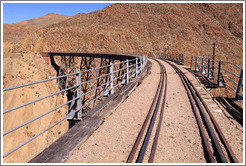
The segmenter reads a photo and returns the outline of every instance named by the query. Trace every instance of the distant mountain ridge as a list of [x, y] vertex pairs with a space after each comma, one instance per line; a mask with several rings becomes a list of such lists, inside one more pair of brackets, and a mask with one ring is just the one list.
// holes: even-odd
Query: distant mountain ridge
[[153, 54], [157, 57], [166, 47], [168, 52], [184, 54], [187, 62], [190, 62], [190, 56], [212, 55], [212, 43], [216, 41], [216, 58], [233, 62], [241, 66], [243, 63], [243, 4], [237, 3], [160, 3], [156, 4], [152, 3], [127, 3], [121, 4], [117, 3], [109, 6], [101, 10], [85, 14], [78, 14], [69, 19], [59, 23], [44, 27], [38, 30], [25, 39], [23, 45], [23, 51], [37, 52], [46, 51], [71, 52], [92, 52], [137, 53]]
[[45, 26], [52, 24], [54, 24], [67, 19], [71, 17], [69, 16], [68, 16], [52, 13], [50, 13], [44, 16], [28, 20], [17, 23], [17, 24], [28, 25], [40, 27]]
[[31, 33], [40, 28], [49, 25], [54, 24], [67, 19], [71, 17], [70, 16], [66, 16], [53, 13], [50, 13], [44, 16], [16, 23], [11, 23], [3, 24], [3, 38], [4, 42], [15, 43], [21, 43], [23, 39]]

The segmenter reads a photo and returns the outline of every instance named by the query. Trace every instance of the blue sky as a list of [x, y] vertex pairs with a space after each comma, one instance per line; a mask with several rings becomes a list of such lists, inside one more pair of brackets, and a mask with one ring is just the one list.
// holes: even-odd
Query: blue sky
[[70, 16], [73, 16], [79, 13], [88, 13], [96, 10], [100, 10], [112, 4], [113, 3], [3, 3], [3, 23], [14, 23], [26, 20], [43, 16], [49, 13], [53, 13]]

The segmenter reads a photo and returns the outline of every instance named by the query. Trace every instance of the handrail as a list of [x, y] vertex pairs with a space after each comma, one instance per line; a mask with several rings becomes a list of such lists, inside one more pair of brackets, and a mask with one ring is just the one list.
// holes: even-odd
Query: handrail
[[[240, 89], [242, 89], [243, 72], [243, 68], [242, 68], [235, 64], [230, 62], [218, 60], [214, 60], [211, 58], [207, 58], [203, 56], [201, 57], [196, 57], [195, 65], [195, 69], [196, 71], [200, 71], [202, 74], [206, 74], [209, 78], [210, 79], [214, 79], [214, 75], [217, 75], [217, 80], [218, 86], [227, 86], [231, 89], [236, 93], [236, 97], [234, 97], [238, 100], [242, 100], [243, 99], [242, 96], [244, 96], [240, 94]], [[234, 70], [232, 71], [229, 71], [224, 68], [228, 67], [227, 65], [231, 65], [235, 66]], [[235, 89], [229, 85], [230, 82], [237, 86], [237, 88]], [[240, 72], [240, 76], [239, 76], [233, 72], [233, 71], [237, 71]], [[235, 77], [231, 78], [230, 78], [226, 75], [230, 74], [230, 75]], [[210, 62], [219, 62], [215, 64], [214, 64]], [[227, 80], [226, 82], [224, 79], [224, 78]], [[216, 71], [217, 73], [214, 72]]]
[[[99, 67], [86, 70], [79, 72], [81, 73], [77, 72], [68, 74], [60, 76], [54, 77], [47, 79], [42, 80], [34, 82], [21, 85], [11, 87], [3, 89], [3, 92], [15, 89], [24, 87], [37, 84], [40, 83], [41, 83], [54, 80], [57, 79], [66, 77], [82, 73], [88, 72], [93, 70], [97, 70], [103, 68], [110, 67], [110, 65], [105, 65], [107, 66], [103, 66]], [[125, 61], [121, 61], [123, 62], [116, 63], [114, 64], [119, 64], [127, 62]], [[134, 60], [136, 59], [132, 59], [130, 60], [128, 61], [130, 62]]]
[[[12, 108], [7, 110], [3, 111], [3, 114], [7, 113], [12, 111], [23, 107], [31, 104], [42, 100], [47, 98], [58, 94], [74, 88], [87, 83], [107, 76], [111, 74], [109, 73], [98, 77], [84, 82], [78, 85], [73, 86], [62, 90], [49, 95], [43, 97], [32, 101], [18, 106]], [[119, 71], [121, 71], [127, 68], [127, 67], [120, 69], [113, 72], [115, 73]], [[129, 66], [131, 67], [134, 65]], [[79, 74], [78, 72], [77, 74]]]
[[[3, 91], [5, 92], [23, 87], [24, 87], [41, 83], [65, 77], [76, 75], [76, 79], [81, 78], [77, 76], [83, 74], [81, 73], [89, 72], [93, 70], [97, 70], [103, 68], [110, 67], [113, 71], [97, 77], [80, 83], [77, 82], [77, 84], [68, 88], [63, 89], [59, 91], [37, 99], [23, 104], [3, 111], [3, 115], [17, 109], [24, 107], [31, 104], [42, 100], [61, 93], [72, 89], [77, 88], [77, 89], [83, 85], [107, 76], [110, 76], [110, 79], [106, 81], [106, 83], [99, 85], [96, 87], [87, 92], [78, 94], [78, 90], [77, 92], [77, 96], [70, 100], [44, 113], [15, 127], [3, 133], [3, 137], [10, 133], [16, 131], [20, 128], [37, 120], [64, 106], [76, 101], [78, 102], [82, 97], [91, 93], [96, 90], [105, 86], [104, 91], [101, 91], [99, 95], [98, 96], [91, 99], [81, 107], [77, 106], [76, 110], [74, 111], [69, 112], [66, 116], [46, 129], [37, 134], [31, 138], [3, 155], [4, 158], [20, 148], [33, 140], [42, 134], [61, 122], [78, 112], [93, 102], [104, 96], [105, 89], [112, 92], [114, 88], [118, 87], [123, 84], [122, 83], [117, 81], [117, 85], [114, 85], [114, 82], [120, 78], [125, 79], [129, 79], [129, 74], [131, 73], [135, 73], [136, 77], [140, 72], [142, 72], [144, 67], [145, 67], [147, 61], [145, 56], [141, 56], [143, 57], [137, 57], [134, 59], [123, 61], [119, 62], [121, 63], [116, 63], [86, 70], [68, 74], [60, 76], [42, 80], [26, 84], [16, 86], [8, 88], [5, 88]], [[126, 65], [126, 67], [118, 69], [119, 70], [113, 70], [113, 66], [118, 65], [123, 63], [127, 64]], [[116, 77], [112, 76], [116, 73], [120, 71], [123, 71], [126, 70], [125, 72], [121, 72], [121, 74]], [[133, 64], [129, 65], [130, 61]], [[108, 86], [106, 86], [110, 84], [112, 85]]]
[[243, 68], [233, 63], [225, 61], [220, 61], [223, 63], [225, 63], [233, 65], [238, 68], [241, 69]]
[[228, 77], [224, 75], [225, 76], [223, 77], [227, 79], [235, 85], [237, 86], [238, 84], [234, 81]]
[[226, 71], [224, 72], [230, 73], [230, 74], [239, 78], [241, 77], [225, 69], [222, 68], [220, 69]]
[[[210, 61], [218, 62], [221, 61], [222, 63], [226, 63], [232, 65], [233, 65], [238, 68], [241, 69], [243, 68], [233, 63], [227, 61], [219, 60], [215, 60], [214, 58], [214, 60], [211, 58], [205, 57], [204, 56], [204, 60], [206, 60], [210, 59]], [[203, 57], [201, 56], [196, 57], [199, 59], [202, 59]]]

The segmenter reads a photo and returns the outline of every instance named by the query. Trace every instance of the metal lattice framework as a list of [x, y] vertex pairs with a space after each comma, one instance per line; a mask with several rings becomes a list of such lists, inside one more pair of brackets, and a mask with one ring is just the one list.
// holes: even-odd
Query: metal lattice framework
[[[118, 71], [113, 73], [113, 77], [118, 79], [113, 81], [116, 86], [120, 82], [124, 81], [125, 77], [121, 76], [126, 73], [126, 63], [120, 63], [127, 60], [120, 55], [112, 57], [109, 53], [106, 57], [100, 56], [99, 58], [98, 54], [81, 54], [73, 53], [69, 54], [59, 53], [51, 53], [50, 56], [53, 67], [57, 70], [57, 75], [60, 76], [67, 75], [75, 72], [79, 69], [81, 71], [85, 71], [87, 72], [82, 72], [80, 78], [81, 78], [80, 82], [87, 82], [81, 86], [81, 92], [84, 93], [91, 92], [85, 95], [81, 98], [81, 104], [84, 105], [90, 101], [94, 98], [98, 98], [94, 102], [89, 104], [84, 108], [82, 112], [86, 112], [95, 106], [95, 105], [103, 100], [103, 97], [108, 96], [110, 87], [108, 82], [110, 79], [110, 75], [108, 74], [110, 71], [110, 63], [113, 63], [113, 71]], [[69, 76], [58, 79], [58, 86], [60, 90], [68, 88], [76, 85], [76, 75], [72, 75], [74, 76]], [[69, 100], [76, 97], [76, 89], [70, 89], [72, 90], [65, 91], [63, 95], [67, 95], [68, 99]], [[133, 69], [132, 63], [133, 65], [137, 61], [130, 61], [129, 70]], [[76, 103], [71, 103], [70, 108], [76, 107]], [[135, 57], [128, 56], [129, 60], [133, 59]], [[100, 87], [96, 89], [97, 90], [92, 91], [95, 87]], [[118, 89], [123, 85], [115, 87]], [[103, 93], [104, 93], [104, 96], [98, 97]], [[106, 77], [99, 77], [103, 75]], [[95, 70], [89, 70], [91, 69], [97, 69]]]
[[67, 105], [69, 109], [67, 115], [49, 126], [49, 127], [42, 131], [34, 134], [34, 136], [14, 148], [3, 155], [3, 159], [30, 142], [66, 119], [70, 121], [75, 120], [82, 120], [83, 114], [93, 108], [97, 104], [101, 102], [104, 98], [112, 94], [120, 88], [128, 83], [142, 72], [147, 61], [145, 56], [133, 56], [109, 54], [92, 54], [70, 53], [49, 53], [48, 57], [52, 65], [57, 72], [57, 76], [52, 78], [8, 88], [3, 89], [4, 94], [8, 93], [8, 91], [14, 90], [19, 88], [26, 87], [54, 80], [56, 80], [60, 91], [59, 91], [37, 99], [3, 111], [3, 115], [11, 112], [15, 113], [14, 111], [48, 98], [60, 94], [67, 95], [67, 102], [57, 106], [46, 112], [17, 126], [7, 131], [4, 131], [3, 136], [5, 136], [13, 132], [18, 132], [20, 128], [29, 124]]

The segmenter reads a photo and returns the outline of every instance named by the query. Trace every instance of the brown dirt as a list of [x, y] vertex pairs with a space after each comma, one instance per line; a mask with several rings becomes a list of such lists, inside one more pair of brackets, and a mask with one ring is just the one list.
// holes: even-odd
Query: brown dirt
[[[48, 51], [91, 52], [140, 53], [159, 55], [169, 45], [168, 53], [183, 53], [185, 56], [185, 63], [190, 64], [190, 57], [204, 54], [211, 55], [212, 51], [211, 46], [213, 42], [216, 42], [216, 58], [235, 63], [241, 67], [243, 63], [243, 4], [216, 4], [212, 3], [208, 4], [125, 4], [114, 4], [102, 10], [86, 14], [79, 14], [65, 21], [58, 23], [58, 16], [53, 14], [15, 24], [4, 24], [3, 31], [4, 40], [3, 79], [4, 88], [50, 77], [55, 75], [54, 71], [44, 63], [44, 60], [37, 53], [23, 54], [19, 52], [32, 52]], [[65, 121], [58, 129], [53, 129], [29, 145], [25, 146], [21, 150], [6, 158], [5, 161], [10, 162], [26, 162], [37, 154], [68, 129]], [[4, 92], [3, 96], [4, 110], [11, 107], [37, 98], [48, 94], [57, 90], [54, 82], [51, 83], [20, 90], [8, 94]], [[17, 117], [3, 115], [4, 121], [12, 121], [4, 124], [4, 131], [13, 127], [25, 121], [23, 117], [31, 118], [46, 111], [56, 105], [63, 103], [65, 99], [61, 95], [51, 99], [29, 107], [26, 111], [20, 109]], [[12, 135], [4, 136], [4, 153], [12, 146], [20, 143], [26, 140], [46, 127], [50, 123], [55, 121], [65, 115], [65, 108], [58, 111], [37, 123], [21, 129], [21, 139], [17, 139], [17, 133], [13, 133], [10, 144], [5, 140]], [[192, 142], [187, 133], [182, 131], [186, 126], [181, 122], [190, 119], [187, 125], [192, 125], [193, 118], [188, 112], [184, 112], [182, 107], [178, 111], [184, 113], [184, 117], [179, 116], [177, 122], [172, 119], [172, 115], [166, 117], [163, 126], [171, 128], [177, 127], [177, 131], [172, 131], [163, 146], [167, 144], [172, 140], [178, 140], [174, 147], [180, 145], [177, 149], [182, 148], [187, 151], [183, 146], [186, 141]], [[231, 143], [236, 142], [233, 148], [242, 162], [242, 130], [235, 130], [235, 123], [224, 119], [229, 116], [224, 112], [217, 115], [221, 122], [224, 131], [227, 132], [227, 137]], [[195, 145], [188, 144], [192, 149], [189, 156], [179, 156], [178, 162], [204, 162], [201, 158], [202, 154], [198, 145], [199, 141], [195, 141]], [[109, 161], [118, 162], [124, 162], [126, 154], [133, 142], [124, 145], [125, 150], [120, 152], [119, 156], [115, 158], [111, 156]], [[84, 157], [83, 161], [88, 162], [94, 162], [98, 158], [92, 159], [92, 153], [98, 153], [95, 151], [87, 152], [88, 155]], [[183, 91], [182, 87], [174, 88], [178, 93], [176, 95], [170, 93], [170, 97], [179, 98], [178, 94]], [[136, 127], [132, 133], [136, 135], [135, 130], [139, 130], [142, 114], [138, 113], [140, 122], [136, 121]], [[158, 162], [173, 162], [175, 158], [168, 158], [162, 157]], [[145, 86], [141, 91], [146, 91], [152, 84], [152, 82], [140, 86]], [[105, 148], [104, 142], [100, 146], [91, 143], [91, 146], [97, 150], [96, 147]], [[169, 98], [169, 104], [175, 105], [174, 99]], [[164, 152], [168, 156], [177, 155], [172, 152]], [[121, 135], [118, 135], [116, 141], [121, 142]], [[134, 140], [124, 135], [125, 140]], [[195, 155], [194, 160], [190, 161], [189, 157]], [[123, 112], [115, 116], [124, 116]], [[120, 124], [122, 129], [127, 124]], [[26, 152], [30, 154], [26, 157], [23, 156]], [[141, 96], [142, 101], [147, 93]], [[151, 99], [141, 104], [149, 103]], [[129, 114], [135, 111], [127, 110]], [[181, 137], [185, 142], [180, 143]], [[197, 133], [195, 128], [191, 132]], [[129, 117], [125, 117], [127, 123]], [[133, 123], [136, 118], [130, 120]], [[183, 98], [180, 102], [187, 100]], [[144, 106], [147, 112], [148, 107]], [[112, 128], [112, 133], [116, 130]], [[171, 138], [173, 134], [175, 138]], [[40, 147], [36, 146], [40, 143]], [[77, 155], [76, 160], [79, 160]], [[154, 91], [147, 94], [154, 93]]]

